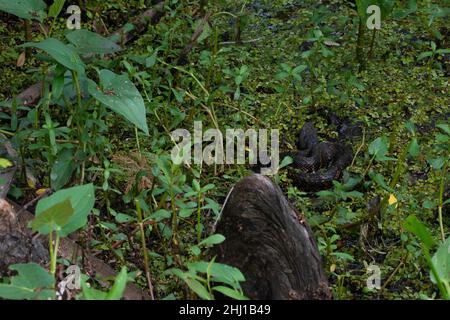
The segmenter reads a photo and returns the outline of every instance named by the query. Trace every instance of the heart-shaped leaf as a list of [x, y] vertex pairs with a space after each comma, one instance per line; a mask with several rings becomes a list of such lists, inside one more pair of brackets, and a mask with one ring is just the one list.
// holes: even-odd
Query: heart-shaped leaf
[[[49, 197], [40, 200], [36, 208], [36, 217], [38, 217], [51, 207], [68, 199], [70, 199], [71, 204], [74, 209], [74, 212], [67, 223], [58, 233], [62, 238], [84, 226], [87, 222], [87, 218], [94, 206], [95, 199], [94, 188], [93, 184], [87, 184], [58, 191]], [[39, 229], [39, 232], [45, 234], [49, 233], [49, 228], [45, 226]]]
[[109, 70], [104, 69], [99, 72], [100, 81], [103, 89], [99, 88], [95, 82], [89, 79], [88, 88], [89, 93], [96, 99], [114, 111], [122, 116], [144, 132], [145, 134], [149, 134], [146, 118], [146, 110], [142, 96], [134, 85], [128, 78], [126, 75], [119, 75], [114, 73]]
[[58, 203], [47, 209], [38, 216], [31, 222], [31, 226], [33, 231], [37, 231], [42, 230], [41, 234], [47, 234], [46, 230], [50, 231], [58, 231], [62, 229], [68, 222], [74, 211], [71, 204], [70, 200], [67, 199], [59, 203]]

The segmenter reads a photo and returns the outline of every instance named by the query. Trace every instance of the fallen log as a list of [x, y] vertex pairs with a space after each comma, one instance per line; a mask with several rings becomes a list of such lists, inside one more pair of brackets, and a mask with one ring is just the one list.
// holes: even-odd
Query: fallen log
[[217, 233], [224, 235], [226, 239], [222, 244], [213, 249], [212, 254], [218, 256], [216, 261], [239, 268], [247, 279], [242, 286], [245, 295], [251, 299], [284, 300], [313, 299], [330, 299], [331, 295], [314, 236], [305, 217], [301, 214], [287, 201], [279, 187], [268, 178], [261, 175], [252, 175], [239, 182], [229, 194], [215, 229]]
[[[123, 45], [134, 39], [139, 34], [145, 31], [149, 23], [153, 25], [157, 24], [163, 15], [164, 1], [160, 1], [151, 8], [145, 11], [130, 23], [126, 24], [116, 31], [111, 36], [112, 40]], [[22, 102], [26, 106], [33, 106], [37, 104], [41, 96], [43, 85], [42, 81], [39, 82], [31, 86], [21, 93], [16, 96], [16, 100]]]

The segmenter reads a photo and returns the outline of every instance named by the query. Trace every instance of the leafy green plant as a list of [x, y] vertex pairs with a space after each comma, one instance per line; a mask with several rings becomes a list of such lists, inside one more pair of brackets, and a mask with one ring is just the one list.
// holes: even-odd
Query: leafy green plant
[[58, 191], [50, 197], [40, 200], [36, 208], [36, 218], [32, 221], [30, 225], [33, 230], [39, 232], [40, 234], [49, 236], [49, 248], [51, 261], [50, 268], [50, 273], [55, 276], [58, 251], [61, 237], [64, 237], [74, 232], [84, 226], [87, 222], [87, 218], [94, 206], [95, 198], [93, 184], [80, 186]]
[[430, 70], [436, 57], [440, 55], [442, 56], [450, 53], [450, 49], [437, 49], [436, 43], [432, 40], [430, 43], [431, 50], [429, 51], [425, 51], [419, 54], [417, 58], [418, 61], [428, 58], [428, 63], [427, 65], [429, 70]]
[[237, 269], [224, 264], [216, 263], [214, 258], [209, 262], [204, 261], [189, 263], [187, 264], [188, 271], [184, 272], [178, 268], [174, 268], [167, 271], [168, 272], [175, 275], [184, 281], [193, 292], [203, 299], [208, 300], [214, 300], [214, 292], [218, 292], [228, 297], [239, 300], [246, 300], [247, 298], [243, 295], [240, 283], [246, 280], [241, 272]]
[[55, 293], [54, 286], [55, 280], [54, 275], [51, 274], [36, 263], [29, 263], [27, 264], [16, 264], [9, 267], [10, 269], [18, 272], [18, 275], [10, 278], [10, 283], [0, 283], [0, 297], [6, 299], [19, 300], [28, 299], [30, 300], [35, 299], [42, 300], [55, 299]]
[[415, 215], [410, 215], [405, 221], [403, 225], [405, 229], [416, 235], [419, 238], [421, 247], [427, 263], [431, 271], [430, 275], [432, 282], [436, 284], [443, 298], [450, 301], [450, 256], [449, 252], [450, 248], [450, 238], [440, 244], [435, 254], [431, 257], [430, 251], [436, 246], [436, 244], [427, 227], [423, 223], [419, 221]]
[[445, 123], [441, 123], [436, 126], [442, 131], [435, 135], [434, 151], [438, 157], [430, 159], [428, 161], [438, 177], [439, 184], [438, 203], [438, 216], [440, 228], [441, 236], [442, 240], [445, 240], [445, 235], [443, 223], [443, 209], [444, 205], [450, 203], [450, 199], [444, 199], [444, 193], [445, 183], [448, 178], [448, 165], [450, 161], [450, 126]]

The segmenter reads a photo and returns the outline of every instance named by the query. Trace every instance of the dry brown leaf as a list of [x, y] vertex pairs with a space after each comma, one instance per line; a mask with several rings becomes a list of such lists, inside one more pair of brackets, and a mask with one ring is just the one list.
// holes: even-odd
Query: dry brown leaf
[[26, 57], [26, 53], [24, 50], [19, 56], [17, 60], [16, 65], [18, 67], [23, 67], [24, 63], [25, 65]]

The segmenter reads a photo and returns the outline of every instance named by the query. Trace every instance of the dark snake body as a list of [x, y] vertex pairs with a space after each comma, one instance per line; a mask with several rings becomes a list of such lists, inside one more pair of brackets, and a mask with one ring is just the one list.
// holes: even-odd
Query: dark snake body
[[294, 152], [285, 153], [294, 159], [288, 171], [289, 176], [300, 190], [307, 191], [317, 191], [331, 188], [333, 184], [332, 181], [340, 178], [344, 169], [351, 164], [353, 156], [350, 148], [343, 144], [338, 142], [319, 142], [317, 132], [312, 123], [308, 122], [302, 127], [297, 144], [298, 151]]

